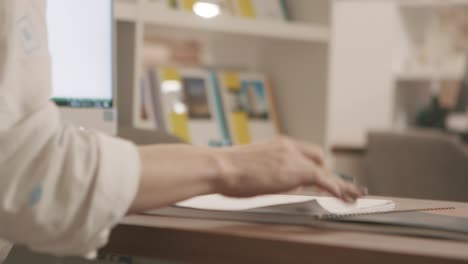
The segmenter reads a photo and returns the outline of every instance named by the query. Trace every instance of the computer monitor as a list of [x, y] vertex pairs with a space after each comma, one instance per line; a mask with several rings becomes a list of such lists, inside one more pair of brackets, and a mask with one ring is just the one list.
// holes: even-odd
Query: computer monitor
[[53, 99], [59, 106], [63, 119], [81, 126], [99, 130], [109, 134], [115, 134], [117, 126], [116, 112], [114, 106], [113, 21], [112, 0], [47, 0], [47, 22], [49, 37], [49, 49], [51, 54]]

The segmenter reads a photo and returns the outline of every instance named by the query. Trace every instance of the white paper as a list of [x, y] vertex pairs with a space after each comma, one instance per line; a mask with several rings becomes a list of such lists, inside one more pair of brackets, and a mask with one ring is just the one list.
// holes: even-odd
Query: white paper
[[317, 201], [320, 205], [324, 209], [333, 214], [355, 214], [383, 212], [391, 211], [395, 209], [395, 204], [392, 200], [369, 199], [359, 199], [353, 204], [347, 204], [335, 198], [329, 197], [317, 197]]
[[198, 209], [213, 210], [232, 211], [239, 211], [252, 209], [260, 207], [277, 205], [284, 204], [304, 202], [314, 200], [315, 198], [311, 196], [275, 195], [269, 195], [259, 196], [251, 198], [231, 198], [216, 194], [211, 195], [207, 195], [195, 197], [181, 202], [177, 203], [178, 206], [191, 208]]
[[384, 212], [394, 210], [395, 206], [394, 202], [390, 200], [368, 199], [360, 199], [354, 204], [346, 204], [335, 198], [329, 197], [304, 196], [294, 195], [267, 195], [250, 198], [231, 198], [216, 194], [195, 197], [178, 203], [175, 205], [182, 207], [207, 210], [234, 211], [239, 211], [252, 209], [261, 207], [304, 202], [315, 200], [319, 203], [322, 208], [333, 214], [350, 214], [363, 213]]

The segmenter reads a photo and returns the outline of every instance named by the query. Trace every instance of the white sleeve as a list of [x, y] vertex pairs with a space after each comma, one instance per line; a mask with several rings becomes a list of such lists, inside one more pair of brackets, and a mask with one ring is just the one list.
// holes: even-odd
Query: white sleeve
[[[35, 251], [61, 256], [70, 255], [87, 256], [106, 244], [110, 230], [126, 213], [136, 194], [139, 182], [140, 159], [135, 146], [131, 143], [62, 123], [55, 105], [49, 101], [50, 83], [48, 72], [48, 56], [43, 8], [44, 0], [0, 0], [0, 14], [11, 14], [6, 27], [0, 27], [0, 67], [0, 102], [0, 237], [11, 242], [24, 245]], [[9, 5], [16, 8], [13, 13], [4, 8]]]
[[85, 255], [106, 244], [109, 231], [126, 213], [135, 196], [139, 180], [139, 158], [135, 147], [130, 143], [60, 123], [55, 106], [50, 104], [27, 118], [10, 130], [0, 134], [0, 147], [2, 151], [0, 158], [0, 200], [0, 236], [12, 242], [26, 245], [36, 251], [61, 255]]

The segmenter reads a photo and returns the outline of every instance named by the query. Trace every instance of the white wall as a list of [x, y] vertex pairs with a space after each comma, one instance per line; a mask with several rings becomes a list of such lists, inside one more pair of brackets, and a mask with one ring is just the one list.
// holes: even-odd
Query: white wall
[[330, 70], [330, 82], [328, 98], [327, 129], [327, 145], [342, 145], [361, 146], [365, 144], [367, 131], [374, 129], [388, 129], [392, 126], [394, 93], [393, 84], [393, 73], [395, 69], [395, 49], [403, 49], [398, 39], [402, 33], [397, 30], [399, 26], [399, 14], [396, 3], [390, 0], [386, 1], [357, 1], [335, 0], [332, 12], [332, 36]]

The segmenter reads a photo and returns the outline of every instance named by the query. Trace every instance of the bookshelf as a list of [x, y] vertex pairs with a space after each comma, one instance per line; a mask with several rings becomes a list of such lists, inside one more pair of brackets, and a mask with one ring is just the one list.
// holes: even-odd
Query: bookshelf
[[289, 0], [288, 5], [293, 20], [289, 22], [249, 19], [227, 16], [206, 20], [187, 12], [162, 8], [143, 0], [115, 0], [115, 8], [117, 51], [117, 77], [119, 100], [119, 125], [123, 127], [131, 126], [133, 115], [132, 110], [133, 92], [138, 85], [143, 68], [143, 49], [145, 37], [166, 36], [199, 40], [208, 51], [203, 61], [203, 66], [225, 69], [236, 69], [266, 73], [271, 79], [277, 103], [279, 118], [286, 135], [324, 145], [325, 139], [326, 106], [328, 71], [328, 47], [330, 38], [329, 23], [331, 0]]
[[255, 37], [264, 37], [274, 39], [281, 39], [291, 41], [297, 41], [327, 43], [329, 39], [329, 33], [328, 26], [317, 24], [312, 24], [293, 22], [272, 21], [252, 20], [243, 18], [228, 16], [222, 16], [208, 20], [183, 11], [162, 8], [150, 3], [140, 2], [142, 3], [117, 2], [115, 9], [115, 16], [120, 21], [124, 21], [135, 22], [139, 20], [147, 25], [175, 27], [175, 28], [188, 30], [193, 29], [206, 31], [216, 33], [227, 33], [252, 36]]

